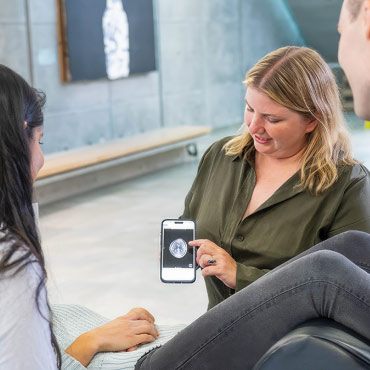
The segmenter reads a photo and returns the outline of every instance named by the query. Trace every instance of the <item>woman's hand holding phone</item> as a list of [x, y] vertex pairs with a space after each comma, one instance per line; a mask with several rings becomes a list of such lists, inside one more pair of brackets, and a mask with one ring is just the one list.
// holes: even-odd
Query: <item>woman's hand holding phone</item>
[[146, 343], [153, 342], [159, 335], [154, 323], [154, 317], [146, 310], [142, 308], [134, 308], [125, 315], [117, 318], [103, 325], [83, 334], [79, 337], [67, 348], [66, 353], [73, 357], [86, 367], [90, 362], [96, 353], [102, 352], [131, 351], [136, 349], [138, 345]]
[[198, 247], [196, 260], [198, 264], [202, 269], [202, 276], [214, 276], [221, 280], [225, 285], [234, 290], [236, 286], [236, 281], [237, 263], [226, 251], [208, 239], [199, 239], [189, 242], [189, 245], [193, 247]]

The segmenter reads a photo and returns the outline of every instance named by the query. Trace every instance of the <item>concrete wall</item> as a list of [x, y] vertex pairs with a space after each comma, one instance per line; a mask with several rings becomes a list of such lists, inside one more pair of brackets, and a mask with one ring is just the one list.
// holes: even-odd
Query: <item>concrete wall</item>
[[305, 42], [285, 0], [247, 0], [241, 1], [242, 7], [242, 27], [241, 29], [243, 53], [242, 51], [243, 64], [246, 70], [250, 68], [256, 61], [267, 53], [282, 46], [291, 45], [304, 45]]
[[328, 63], [336, 63], [338, 59], [337, 58], [339, 35], [337, 31], [337, 26], [341, 7], [344, 0], [285, 0], [293, 16], [299, 26], [301, 33], [307, 46], [311, 47], [319, 51]]
[[0, 0], [0, 62], [13, 68], [35, 86], [46, 92], [48, 101], [45, 113], [45, 152], [53, 152], [95, 143], [150, 130], [163, 126], [174, 126], [186, 124], [205, 125], [220, 127], [242, 122], [244, 88], [241, 83], [245, 72], [256, 60], [267, 52], [285, 44], [304, 43], [294, 22], [283, 0], [154, 0], [156, 29], [157, 71], [116, 81], [101, 80], [92, 82], [65, 84], [60, 83], [57, 49], [56, 0]]

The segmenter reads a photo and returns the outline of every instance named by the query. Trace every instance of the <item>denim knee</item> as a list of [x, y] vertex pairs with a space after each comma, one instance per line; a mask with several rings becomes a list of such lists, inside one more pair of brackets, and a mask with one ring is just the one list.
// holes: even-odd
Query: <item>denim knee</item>
[[328, 250], [319, 250], [308, 255], [304, 257], [301, 261], [304, 265], [305, 270], [309, 273], [310, 276], [318, 278], [323, 277], [328, 277], [332, 279], [336, 280], [336, 277], [341, 276], [347, 269], [348, 265], [350, 262], [346, 257], [339, 253], [334, 251]]

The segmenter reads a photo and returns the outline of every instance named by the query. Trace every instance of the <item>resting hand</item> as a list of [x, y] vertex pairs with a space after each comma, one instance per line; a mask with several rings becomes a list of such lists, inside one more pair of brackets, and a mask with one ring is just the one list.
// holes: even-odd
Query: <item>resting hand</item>
[[207, 239], [200, 239], [189, 242], [189, 245], [193, 247], [199, 247], [197, 251], [197, 263], [202, 269], [202, 276], [214, 276], [221, 280], [225, 285], [233, 289], [236, 287], [236, 276], [237, 266], [236, 262], [226, 251]]
[[154, 318], [149, 312], [142, 308], [134, 308], [125, 315], [117, 318], [103, 325], [83, 334], [79, 337], [66, 349], [66, 353], [78, 360], [83, 366], [87, 366], [95, 354], [99, 352], [105, 352], [130, 350], [134, 350], [138, 345], [154, 341], [159, 336], [154, 324]]

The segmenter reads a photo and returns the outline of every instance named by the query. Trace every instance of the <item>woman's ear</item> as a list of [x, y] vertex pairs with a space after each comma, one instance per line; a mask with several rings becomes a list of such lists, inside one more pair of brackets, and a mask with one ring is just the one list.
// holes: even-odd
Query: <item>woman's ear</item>
[[24, 121], [24, 128], [25, 130], [28, 126], [28, 125], [27, 121]]
[[318, 121], [315, 119], [311, 119], [305, 122], [306, 126], [306, 133], [309, 133], [314, 131], [318, 124]]

